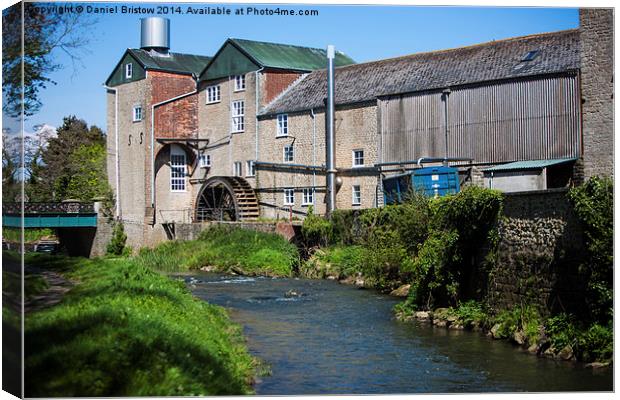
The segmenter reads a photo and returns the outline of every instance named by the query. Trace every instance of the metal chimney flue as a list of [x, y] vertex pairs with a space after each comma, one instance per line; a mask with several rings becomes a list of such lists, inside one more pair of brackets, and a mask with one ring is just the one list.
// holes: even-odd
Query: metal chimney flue
[[163, 54], [167, 54], [170, 48], [170, 23], [169, 19], [161, 17], [148, 17], [141, 19], [141, 49], [152, 51]]
[[335, 48], [332, 44], [327, 46], [327, 59], [328, 63], [327, 74], [327, 93], [326, 116], [326, 170], [327, 168], [326, 185], [327, 195], [326, 199], [327, 215], [336, 209], [336, 179], [335, 156], [335, 143], [334, 120], [334, 92], [335, 88], [334, 69]]

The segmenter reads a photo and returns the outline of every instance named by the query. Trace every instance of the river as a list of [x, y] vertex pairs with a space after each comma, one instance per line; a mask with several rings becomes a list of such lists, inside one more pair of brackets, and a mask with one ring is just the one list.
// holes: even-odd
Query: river
[[250, 352], [270, 365], [272, 373], [259, 379], [254, 388], [259, 395], [452, 393], [501, 392], [598, 391], [612, 391], [612, 369], [594, 371], [578, 364], [542, 359], [525, 353], [505, 341], [494, 341], [478, 333], [437, 328], [424, 323], [405, 323], [394, 320], [391, 309], [400, 300], [369, 290], [361, 290], [331, 281], [322, 280], [254, 278], [203, 273], [182, 276], [197, 297], [228, 308], [232, 319], [243, 326]]

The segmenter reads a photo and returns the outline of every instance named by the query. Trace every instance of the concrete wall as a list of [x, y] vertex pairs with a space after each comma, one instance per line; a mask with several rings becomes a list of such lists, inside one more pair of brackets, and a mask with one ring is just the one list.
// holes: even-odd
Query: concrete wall
[[532, 171], [495, 172], [492, 176], [491, 173], [485, 173], [485, 183], [484, 187], [499, 190], [506, 192], [515, 192], [533, 190], [541, 190], [546, 189], [546, 185], [545, 172], [542, 170], [536, 170]]
[[581, 85], [583, 128], [583, 174], [586, 179], [594, 175], [605, 176], [613, 176], [613, 152], [614, 112], [613, 79], [614, 44], [613, 9], [579, 9], [581, 39]]

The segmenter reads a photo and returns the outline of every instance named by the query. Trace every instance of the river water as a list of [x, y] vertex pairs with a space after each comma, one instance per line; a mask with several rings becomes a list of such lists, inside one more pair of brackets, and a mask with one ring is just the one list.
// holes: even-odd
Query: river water
[[[243, 326], [250, 352], [270, 364], [272, 375], [261, 377], [254, 389], [260, 395], [334, 394], [377, 394], [491, 392], [612, 391], [612, 370], [594, 371], [575, 364], [538, 358], [524, 353], [507, 342], [491, 340], [478, 333], [446, 330], [421, 323], [405, 323], [394, 320], [391, 309], [399, 300], [368, 290], [361, 290], [335, 282], [322, 280], [254, 278], [199, 273], [183, 276], [196, 297], [228, 308], [232, 319]], [[300, 296], [287, 294], [291, 289]]]

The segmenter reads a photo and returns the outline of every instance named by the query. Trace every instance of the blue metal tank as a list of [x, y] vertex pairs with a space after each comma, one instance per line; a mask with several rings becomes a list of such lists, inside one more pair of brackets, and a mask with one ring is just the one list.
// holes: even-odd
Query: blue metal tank
[[437, 167], [429, 167], [417, 169], [407, 173], [388, 177], [383, 179], [384, 204], [393, 204], [402, 202], [405, 196], [410, 189], [421, 192], [430, 197], [437, 197], [460, 192], [460, 187], [458, 173], [458, 169], [451, 167], [439, 166]]

